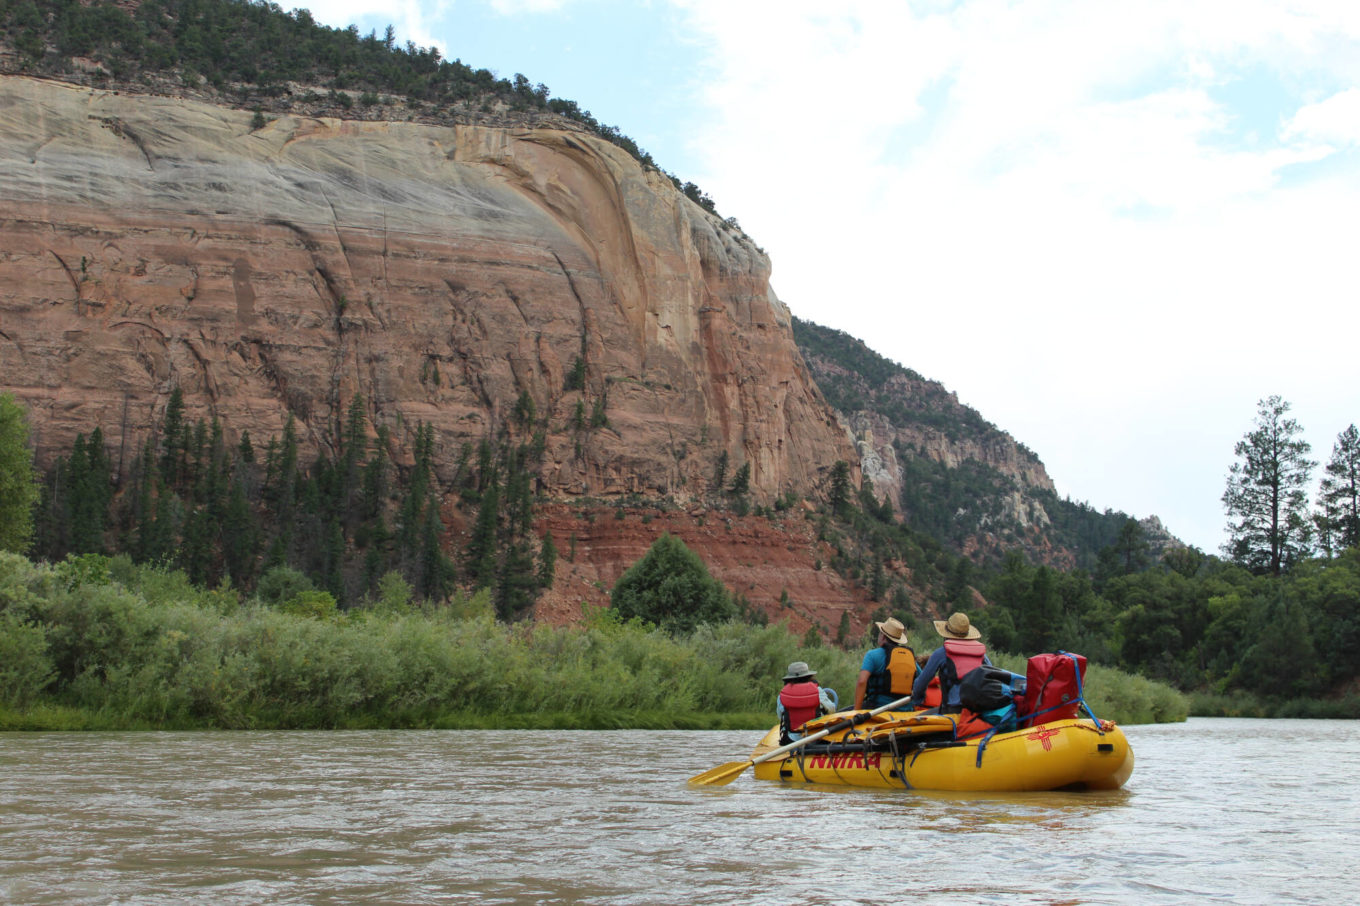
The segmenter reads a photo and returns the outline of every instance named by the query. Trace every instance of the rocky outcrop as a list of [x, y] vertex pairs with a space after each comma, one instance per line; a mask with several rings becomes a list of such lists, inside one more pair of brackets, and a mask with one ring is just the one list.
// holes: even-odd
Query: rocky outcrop
[[1007, 550], [1019, 547], [1041, 562], [1072, 565], [1076, 554], [1055, 533], [1055, 520], [1046, 507], [1055, 499], [1054, 485], [1037, 456], [959, 400], [943, 386], [873, 352], [861, 341], [839, 331], [797, 320], [796, 333], [801, 350], [817, 383], [837, 412], [849, 440], [856, 446], [863, 477], [879, 501], [887, 501], [912, 527], [935, 535], [976, 561], [994, 560]]
[[702, 559], [712, 574], [752, 609], [765, 613], [771, 623], [783, 623], [800, 635], [814, 627], [822, 639], [836, 639], [844, 613], [849, 613], [850, 640], [862, 639], [881, 603], [872, 601], [867, 591], [827, 566], [835, 553], [831, 545], [818, 538], [815, 524], [800, 511], [775, 519], [695, 509], [664, 511], [644, 507], [610, 508], [580, 508], [561, 504], [544, 507], [536, 526], [540, 533], [552, 533], [558, 552], [554, 585], [535, 605], [535, 619], [556, 624], [580, 621], [586, 608], [608, 606], [608, 591], [664, 531], [680, 539]]
[[841, 416], [860, 454], [862, 474], [871, 481], [879, 498], [899, 499], [903, 480], [897, 449], [905, 449], [909, 454], [926, 458], [953, 470], [966, 462], [980, 463], [1013, 480], [1018, 488], [1052, 490], [1054, 485], [1040, 461], [1025, 451], [1009, 436], [999, 431], [993, 435], [981, 438], [958, 438], [936, 428], [921, 424], [895, 424], [879, 413], [861, 410]]
[[255, 130], [251, 114], [183, 98], [134, 96], [12, 76], [0, 78], [0, 382], [28, 407], [41, 465], [98, 424], [111, 445], [134, 451], [175, 386], [184, 392], [188, 418], [220, 418], [229, 438], [246, 429], [257, 439], [278, 435], [290, 414], [310, 448], [331, 451], [345, 407], [361, 394], [373, 424], [390, 426], [399, 461], [417, 424], [430, 423], [446, 452], [497, 433], [526, 398], [547, 441], [539, 489], [550, 496], [637, 494], [686, 500], [709, 493], [716, 460], [726, 450], [733, 470], [749, 462], [755, 499], [816, 491], [836, 459], [855, 460], [851, 443], [817, 390], [793, 344], [789, 313], [769, 289], [769, 261], [742, 232], [691, 203], [659, 172], [646, 170], [617, 147], [571, 128], [442, 126], [282, 116]]

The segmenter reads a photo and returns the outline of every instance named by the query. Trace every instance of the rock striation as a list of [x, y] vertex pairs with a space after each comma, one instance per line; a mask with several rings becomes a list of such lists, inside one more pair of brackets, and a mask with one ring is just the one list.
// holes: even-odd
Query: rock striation
[[572, 128], [362, 122], [286, 115], [253, 129], [251, 114], [186, 98], [138, 96], [16, 76], [0, 76], [0, 385], [29, 407], [40, 465], [68, 449], [76, 434], [101, 426], [110, 444], [131, 455], [177, 386], [184, 394], [187, 418], [219, 418], [231, 439], [247, 429], [256, 440], [280, 434], [290, 414], [309, 448], [333, 453], [344, 409], [359, 394], [374, 425], [390, 427], [397, 461], [405, 459], [417, 424], [428, 423], [446, 452], [497, 434], [527, 398], [547, 440], [539, 491], [555, 497], [629, 495], [695, 500], [710, 492], [716, 463], [726, 451], [733, 470], [749, 462], [753, 497], [767, 501], [784, 492], [816, 493], [835, 460], [858, 461], [855, 450], [810, 376], [792, 340], [790, 314], [769, 289], [770, 262], [741, 231], [690, 202], [668, 180], [608, 143]]

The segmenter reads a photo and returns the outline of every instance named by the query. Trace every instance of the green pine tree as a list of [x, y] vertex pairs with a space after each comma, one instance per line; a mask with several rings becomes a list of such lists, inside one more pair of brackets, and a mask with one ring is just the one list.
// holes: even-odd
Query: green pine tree
[[254, 512], [247, 497], [244, 482], [239, 478], [233, 481], [225, 513], [221, 523], [220, 541], [225, 570], [237, 587], [250, 587], [254, 584], [259, 541], [259, 529]]
[[1229, 520], [1229, 539], [1223, 550], [1237, 563], [1259, 573], [1279, 575], [1308, 552], [1311, 532], [1305, 492], [1315, 462], [1307, 458], [1311, 446], [1301, 438], [1302, 429], [1295, 420], [1286, 416], [1291, 406], [1277, 395], [1260, 401], [1255, 427], [1234, 448], [1239, 461], [1231, 467], [1228, 484], [1222, 498]]
[[34, 508], [40, 498], [40, 486], [29, 446], [29, 433], [25, 411], [9, 393], [0, 393], [0, 551], [25, 552], [28, 548], [34, 532]]
[[631, 566], [618, 581], [611, 592], [611, 603], [619, 617], [625, 620], [636, 617], [674, 632], [688, 632], [700, 625], [726, 622], [736, 616], [737, 610], [725, 588], [712, 577], [700, 558], [679, 539], [664, 533], [635, 564]]
[[494, 482], [484, 490], [472, 534], [466, 548], [466, 570], [469, 577], [478, 587], [489, 587], [494, 584], [498, 562], [498, 535], [500, 516], [500, 486]]
[[554, 582], [557, 551], [553, 535], [549, 530], [543, 537], [539, 554], [538, 581], [541, 588], [550, 588]]
[[1353, 423], [1338, 435], [1330, 458], [1326, 465], [1318, 496], [1318, 508], [1323, 526], [1335, 552], [1360, 545], [1360, 434]]
[[496, 579], [495, 588], [495, 604], [497, 617], [504, 622], [520, 621], [531, 614], [539, 579], [535, 573], [533, 557], [526, 542], [520, 540], [507, 545]]
[[830, 490], [828, 500], [833, 513], [839, 516], [843, 516], [848, 512], [851, 496], [850, 471], [849, 464], [845, 461], [839, 460], [834, 463], [832, 470]]
[[184, 419], [184, 405], [182, 392], [177, 385], [172, 391], [161, 424], [161, 448], [160, 473], [167, 482], [174, 486], [181, 480], [188, 437], [187, 433], [188, 429]]

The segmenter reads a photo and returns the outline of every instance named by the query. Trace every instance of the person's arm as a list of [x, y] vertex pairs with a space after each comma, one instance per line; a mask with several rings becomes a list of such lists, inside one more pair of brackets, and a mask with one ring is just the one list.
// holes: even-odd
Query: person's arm
[[868, 681], [870, 675], [870, 671], [866, 669], [862, 669], [858, 676], [856, 687], [854, 702], [854, 710], [862, 709]]

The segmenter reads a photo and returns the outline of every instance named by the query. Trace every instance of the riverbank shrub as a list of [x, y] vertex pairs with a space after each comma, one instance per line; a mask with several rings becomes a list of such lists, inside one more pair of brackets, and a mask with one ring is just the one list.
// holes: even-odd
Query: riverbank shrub
[[611, 592], [612, 608], [625, 619], [635, 617], [674, 632], [690, 632], [702, 624], [723, 622], [735, 616], [736, 609], [726, 588], [712, 577], [703, 561], [677, 537], [664, 533], [650, 546], [646, 553], [621, 576]]
[[1198, 717], [1288, 718], [1299, 719], [1360, 719], [1360, 695], [1353, 694], [1333, 699], [1269, 699], [1245, 693], [1219, 694], [1196, 693], [1189, 696], [1191, 715]]
[[[730, 622], [704, 625], [682, 635], [601, 608], [572, 628], [496, 622], [488, 593], [454, 596], [442, 605], [410, 604], [398, 588], [371, 606], [341, 612], [329, 606], [298, 606], [299, 592], [271, 604], [257, 596], [243, 598], [229, 588], [197, 589], [179, 572], [90, 555], [52, 565], [34, 564], [15, 554], [0, 554], [0, 729], [502, 727], [559, 728], [763, 728], [773, 722], [775, 698], [788, 663], [802, 659], [849, 705], [862, 653], [809, 644], [785, 627]], [[1172, 691], [1134, 676], [1092, 668], [1087, 686], [1098, 716], [1116, 719], [1181, 720]]]
[[55, 670], [51, 660], [47, 655], [46, 634], [42, 626], [26, 622], [16, 613], [0, 613], [0, 703], [11, 707], [28, 705], [55, 677]]

